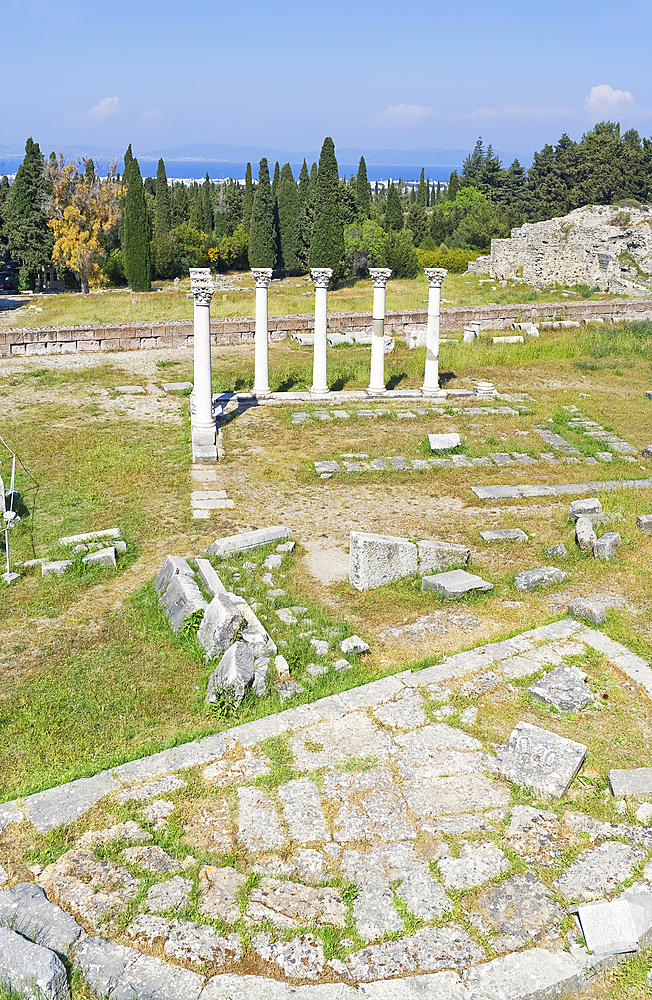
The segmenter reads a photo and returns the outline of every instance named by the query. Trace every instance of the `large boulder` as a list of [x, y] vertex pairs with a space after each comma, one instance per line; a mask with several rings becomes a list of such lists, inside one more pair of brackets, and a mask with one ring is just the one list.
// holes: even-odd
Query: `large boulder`
[[208, 658], [222, 655], [235, 640], [244, 619], [241, 609], [232, 602], [227, 594], [217, 594], [210, 603], [206, 610], [197, 634], [197, 638], [205, 651]]
[[232, 644], [223, 655], [209, 679], [205, 701], [209, 703], [215, 702], [219, 696], [225, 695], [233, 700], [237, 705], [242, 699], [246, 689], [253, 681], [255, 672], [254, 663], [254, 656], [249, 645], [245, 642], [240, 641]]

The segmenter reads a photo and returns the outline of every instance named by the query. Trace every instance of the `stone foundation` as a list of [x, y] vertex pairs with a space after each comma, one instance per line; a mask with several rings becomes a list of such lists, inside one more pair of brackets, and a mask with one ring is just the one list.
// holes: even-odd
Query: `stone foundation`
[[[0, 356], [101, 352], [180, 348], [193, 347], [193, 322], [183, 321], [112, 325], [90, 325], [81, 327], [13, 328], [0, 330]], [[544, 322], [559, 319], [589, 323], [596, 320], [616, 323], [652, 319], [652, 300], [631, 300], [606, 301], [564, 301], [560, 303], [539, 303], [448, 307], [441, 310], [440, 330], [442, 334], [460, 332], [474, 321], [484, 330], [510, 328], [514, 322]], [[254, 343], [255, 320], [252, 316], [210, 320], [212, 345]], [[427, 309], [387, 311], [384, 332], [401, 339], [408, 330], [427, 330]], [[270, 341], [275, 342], [287, 339], [296, 333], [313, 333], [315, 315], [306, 315], [269, 317]], [[329, 314], [329, 331], [344, 333], [358, 332], [372, 333], [372, 316], [371, 312]]]

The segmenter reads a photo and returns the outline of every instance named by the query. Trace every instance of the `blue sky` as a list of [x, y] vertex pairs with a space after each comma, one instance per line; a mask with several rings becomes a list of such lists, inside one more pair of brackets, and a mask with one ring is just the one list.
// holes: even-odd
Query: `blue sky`
[[46, 149], [81, 143], [121, 149], [132, 141], [135, 153], [193, 142], [229, 143], [292, 150], [316, 149], [327, 134], [340, 146], [411, 149], [416, 147], [471, 148], [479, 135], [504, 152], [528, 154], [567, 131], [575, 139], [601, 118], [612, 118], [649, 136], [652, 132], [652, 78], [649, 72], [650, 0], [545, 0], [472, 0], [320, 2], [246, 3], [194, 0], [192, 4], [114, 0], [3, 0], [3, 77], [5, 82], [0, 144], [14, 145], [31, 135]]

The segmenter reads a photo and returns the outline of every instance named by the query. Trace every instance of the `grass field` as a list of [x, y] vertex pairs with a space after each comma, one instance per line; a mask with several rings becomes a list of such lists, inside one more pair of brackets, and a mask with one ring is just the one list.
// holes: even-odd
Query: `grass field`
[[[5, 310], [1, 320], [9, 327], [41, 326], [73, 326], [81, 324], [192, 319], [193, 303], [185, 297], [190, 288], [189, 279], [184, 279], [176, 290], [170, 282], [155, 283], [153, 293], [133, 293], [128, 290], [112, 289], [84, 296], [72, 293], [32, 296], [23, 307]], [[498, 282], [481, 284], [477, 275], [446, 275], [442, 289], [442, 305], [447, 306], [568, 301], [561, 295], [561, 287], [540, 290], [526, 285]], [[250, 273], [223, 276], [224, 290], [217, 289], [211, 302], [211, 315], [216, 318], [253, 315], [255, 310], [253, 278]], [[292, 277], [272, 282], [269, 289], [269, 315], [309, 314], [314, 308], [314, 286], [309, 278]], [[329, 311], [334, 312], [370, 312], [373, 292], [371, 280], [344, 281], [329, 293]], [[386, 306], [387, 310], [422, 309], [427, 305], [428, 288], [425, 276], [422, 272], [416, 279], [394, 279], [387, 286]], [[608, 298], [612, 296], [595, 294], [593, 298]]]
[[[511, 607], [514, 573], [541, 563], [546, 547], [563, 540], [572, 552], [565, 566], [573, 591], [620, 593], [625, 603], [610, 612], [608, 632], [649, 659], [652, 653], [652, 615], [648, 587], [652, 542], [635, 529], [635, 518], [652, 500], [628, 491], [604, 494], [604, 507], [623, 514], [623, 547], [609, 568], [574, 551], [566, 520], [566, 501], [508, 501], [487, 511], [469, 492], [473, 482], [552, 482], [650, 475], [649, 463], [615, 461], [609, 466], [538, 466], [373, 474], [318, 480], [310, 462], [352, 451], [420, 457], [428, 430], [458, 428], [470, 455], [505, 449], [536, 453], [547, 448], [532, 429], [538, 423], [561, 432], [586, 455], [600, 446], [569, 428], [560, 404], [577, 403], [585, 414], [641, 448], [652, 440], [652, 405], [645, 400], [651, 358], [646, 326], [633, 327], [551, 332], [515, 351], [485, 343], [442, 347], [442, 368], [450, 386], [470, 385], [475, 377], [490, 377], [503, 392], [529, 392], [532, 412], [510, 421], [498, 416], [484, 420], [453, 413], [400, 421], [394, 412], [377, 422], [356, 418], [331, 424], [291, 425], [289, 407], [266, 407], [241, 413], [224, 426], [227, 460], [218, 466], [218, 488], [226, 488], [236, 506], [202, 521], [191, 520], [187, 400], [164, 396], [159, 382], [191, 375], [191, 352], [153, 352], [97, 358], [15, 359], [6, 365], [0, 387], [4, 416], [2, 436], [19, 454], [33, 480], [19, 468], [18, 486], [33, 514], [12, 532], [12, 554], [17, 560], [53, 553], [58, 535], [119, 525], [130, 545], [117, 571], [82, 571], [44, 580], [31, 572], [1, 592], [0, 611], [0, 798], [22, 795], [277, 709], [274, 696], [260, 703], [245, 702], [236, 717], [220, 720], [202, 702], [208, 670], [193, 645], [174, 638], [156, 605], [150, 583], [166, 552], [197, 556], [215, 537], [272, 523], [289, 523], [300, 545], [289, 562], [285, 585], [297, 604], [311, 605], [314, 617], [369, 638], [372, 654], [336, 683], [350, 685], [554, 618], [546, 593], [518, 593], [519, 607]], [[344, 554], [351, 527], [415, 537], [439, 537], [471, 545], [475, 570], [493, 581], [495, 591], [467, 605], [480, 624], [470, 631], [451, 626], [446, 635], [421, 645], [393, 645], [378, 637], [388, 626], [443, 608], [410, 580], [360, 595], [344, 581], [322, 584], [308, 569], [315, 548]], [[271, 348], [271, 370], [274, 383], [302, 387], [310, 376], [311, 350], [284, 343]], [[241, 347], [216, 351], [214, 382], [219, 389], [247, 383], [253, 367], [252, 349]], [[338, 348], [329, 354], [332, 377], [341, 365], [345, 387], [365, 385], [370, 355], [361, 348]], [[419, 385], [424, 353], [397, 346], [386, 362], [398, 385]], [[531, 542], [505, 549], [478, 545], [478, 527], [524, 526]], [[145, 397], [120, 397], [114, 386], [138, 380], [149, 388]], [[308, 651], [302, 650], [295, 669], [302, 678]], [[309, 686], [299, 700], [309, 700], [325, 689]]]

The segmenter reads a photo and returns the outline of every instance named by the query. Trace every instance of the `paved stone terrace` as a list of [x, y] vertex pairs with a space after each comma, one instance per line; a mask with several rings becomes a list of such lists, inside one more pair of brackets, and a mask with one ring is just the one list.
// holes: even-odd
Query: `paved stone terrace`
[[[26, 817], [41, 834], [79, 819], [104, 798], [106, 807], [131, 804], [132, 820], [85, 832], [72, 848], [36, 875], [40, 887], [28, 884], [0, 893], [0, 922], [70, 958], [101, 997], [167, 1000], [251, 1000], [295, 997], [316, 1000], [429, 997], [463, 1000], [555, 996], [580, 989], [610, 958], [590, 955], [564, 921], [569, 904], [614, 897], [629, 907], [639, 948], [652, 941], [652, 830], [632, 823], [607, 824], [568, 809], [558, 817], [546, 802], [524, 806], [507, 778], [514, 737], [495, 755], [467, 732], [478, 711], [471, 706], [459, 714], [447, 701], [454, 690], [473, 697], [494, 689], [514, 694], [512, 681], [595, 649], [652, 697], [652, 671], [646, 662], [602, 633], [570, 618], [452, 656], [422, 671], [408, 671], [196, 741], [0, 807], [0, 828]], [[574, 758], [564, 776], [563, 750], [544, 761], [529, 756], [522, 732], [517, 750], [520, 783], [535, 789], [572, 780], [586, 748], [555, 736]], [[198, 866], [193, 857], [175, 858], [155, 843], [174, 822], [183, 826], [185, 846], [210, 849], [217, 863]], [[282, 735], [291, 751], [293, 778], [273, 783], [274, 756], [265, 740]], [[196, 810], [183, 811], [184, 790], [192, 786]]]

